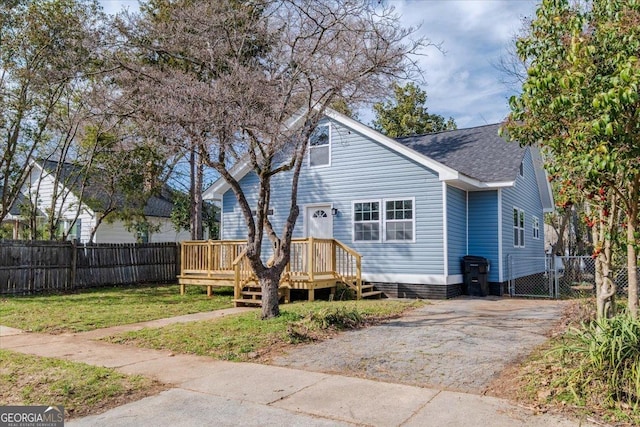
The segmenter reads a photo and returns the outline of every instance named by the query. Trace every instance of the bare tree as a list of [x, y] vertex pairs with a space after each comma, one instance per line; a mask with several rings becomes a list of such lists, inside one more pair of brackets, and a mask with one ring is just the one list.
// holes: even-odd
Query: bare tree
[[[117, 79], [140, 117], [157, 133], [170, 136], [177, 143], [197, 144], [206, 164], [216, 170], [231, 186], [244, 216], [247, 229], [247, 256], [263, 290], [262, 318], [279, 315], [278, 290], [280, 277], [289, 260], [291, 239], [299, 212], [297, 201], [298, 179], [307, 150], [309, 137], [328, 106], [340, 98], [350, 105], [377, 100], [386, 94], [392, 81], [412, 77], [418, 69], [412, 56], [428, 44], [423, 38], [410, 39], [415, 30], [402, 28], [398, 16], [392, 8], [356, 0], [292, 0], [187, 2], [183, 7], [171, 9], [171, 19], [152, 23], [135, 16], [123, 16], [118, 24], [128, 49], [119, 58], [122, 67]], [[288, 173], [290, 204], [286, 222], [281, 230], [275, 230], [267, 215], [272, 192], [272, 177]], [[252, 207], [234, 172], [241, 167], [249, 167], [259, 178], [257, 205]], [[159, 54], [188, 62], [193, 66], [185, 71], [152, 63]], [[263, 260], [262, 250], [265, 237], [272, 242], [274, 254], [268, 266]]]

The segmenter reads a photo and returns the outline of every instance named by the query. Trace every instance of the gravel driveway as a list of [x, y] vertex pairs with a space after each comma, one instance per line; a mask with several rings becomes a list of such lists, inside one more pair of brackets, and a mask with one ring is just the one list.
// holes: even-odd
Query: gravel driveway
[[493, 297], [479, 298], [461, 297], [453, 300], [435, 301], [400, 318], [384, 324], [341, 334], [334, 338], [323, 342], [295, 348], [286, 355], [272, 359], [271, 364], [314, 371], [344, 374], [372, 379], [475, 393], [482, 393], [499, 372], [509, 364], [528, 354], [538, 345], [546, 340], [546, 334], [560, 318], [566, 301], [526, 300]]

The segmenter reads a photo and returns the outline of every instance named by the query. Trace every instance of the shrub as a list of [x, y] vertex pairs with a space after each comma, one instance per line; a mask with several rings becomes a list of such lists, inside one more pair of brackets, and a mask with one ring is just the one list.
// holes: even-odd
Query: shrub
[[336, 299], [340, 301], [348, 301], [356, 299], [356, 291], [343, 283], [338, 283], [336, 289]]
[[315, 340], [321, 335], [323, 331], [334, 330], [341, 330], [357, 328], [364, 325], [366, 319], [355, 307], [335, 306], [330, 306], [324, 308], [310, 311], [300, 320], [288, 326], [287, 330], [287, 334], [289, 342], [294, 343], [306, 342]]
[[613, 408], [628, 409], [638, 412], [640, 404], [640, 320], [632, 318], [628, 315], [622, 314], [610, 319], [604, 319], [586, 324], [579, 330], [574, 330], [568, 337], [569, 344], [565, 344], [556, 349], [561, 351], [566, 361], [574, 366], [561, 385], [569, 389], [578, 403], [585, 404], [596, 395], [604, 399], [606, 405]]

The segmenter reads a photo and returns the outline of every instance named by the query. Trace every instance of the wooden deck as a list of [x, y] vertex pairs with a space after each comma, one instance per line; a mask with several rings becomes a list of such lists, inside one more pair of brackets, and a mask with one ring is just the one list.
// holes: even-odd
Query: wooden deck
[[[288, 303], [291, 289], [307, 289], [309, 302], [315, 299], [315, 290], [329, 288], [333, 295], [338, 284], [343, 283], [355, 291], [358, 299], [373, 296], [380, 296], [381, 292], [373, 290], [372, 285], [363, 285], [361, 277], [361, 255], [337, 240], [309, 238], [292, 240], [290, 261], [281, 277], [280, 296]], [[246, 254], [246, 241], [208, 241], [190, 241], [182, 243], [181, 254], [182, 265], [178, 281], [183, 295], [186, 285], [206, 286], [208, 296], [212, 294], [214, 287], [234, 286], [234, 301], [236, 306], [261, 304], [261, 288], [250, 266]]]

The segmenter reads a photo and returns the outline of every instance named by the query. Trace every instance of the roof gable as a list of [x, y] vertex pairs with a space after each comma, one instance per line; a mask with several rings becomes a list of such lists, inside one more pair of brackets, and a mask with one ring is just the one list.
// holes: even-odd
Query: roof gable
[[[109, 192], [98, 181], [94, 180], [89, 177], [84, 184], [84, 189], [82, 189], [84, 175], [84, 171], [82, 167], [64, 161], [60, 166], [60, 179], [62, 184], [78, 197], [81, 192], [83, 193], [83, 203], [93, 210], [99, 212], [109, 205], [111, 196]], [[169, 218], [173, 209], [173, 202], [172, 191], [167, 185], [163, 185], [159, 193], [150, 197], [144, 207], [143, 212], [145, 216]], [[44, 160], [39, 162], [44, 171], [50, 174], [55, 174], [59, 162], [48, 160]], [[115, 205], [119, 210], [125, 208], [126, 203], [126, 199], [123, 194], [115, 193], [113, 197]]]
[[[524, 154], [528, 147], [522, 147], [516, 143], [509, 143], [498, 135], [500, 124], [495, 124], [451, 131], [393, 139], [353, 119], [328, 108], [325, 115], [336, 122], [361, 134], [399, 154], [411, 159], [437, 173], [441, 181], [445, 181], [467, 190], [479, 190], [493, 188], [508, 187], [514, 185]], [[546, 179], [546, 173], [540, 164], [536, 163], [535, 167], [537, 180], [545, 209], [552, 209], [553, 205], [550, 188]], [[203, 194], [204, 199], [218, 199], [231, 188], [223, 178], [219, 178]], [[251, 171], [249, 160], [245, 160], [237, 163], [230, 171], [233, 177], [238, 180]]]

